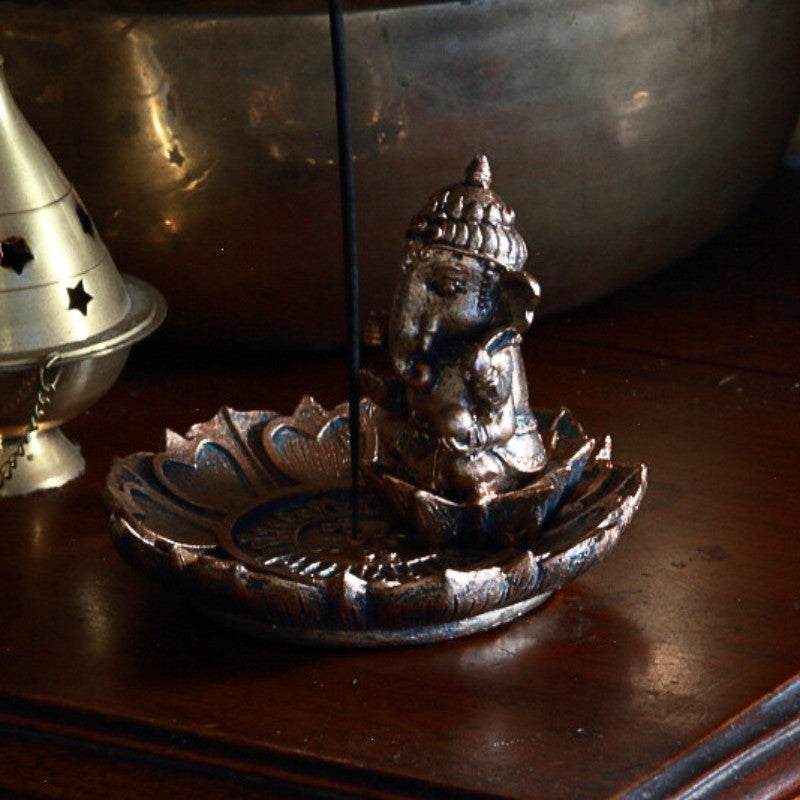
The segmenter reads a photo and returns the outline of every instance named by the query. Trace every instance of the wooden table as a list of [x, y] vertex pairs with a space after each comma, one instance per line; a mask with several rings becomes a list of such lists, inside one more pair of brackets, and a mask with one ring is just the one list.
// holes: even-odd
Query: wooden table
[[[0, 785], [9, 797], [221, 798], [366, 796], [599, 798], [632, 788], [650, 772], [662, 772], [650, 796], [663, 796], [716, 762], [743, 780], [725, 796], [789, 796], [800, 787], [800, 748], [796, 744], [800, 691], [795, 683], [731, 727], [740, 740], [714, 738], [665, 771], [662, 765], [800, 669], [800, 511], [800, 175], [784, 167], [739, 222], [695, 256], [652, 280], [592, 306], [536, 325], [526, 346], [532, 397], [539, 407], [567, 404], [591, 434], [613, 433], [616, 461], [648, 463], [651, 481], [642, 509], [612, 558], [561, 592], [542, 609], [502, 630], [435, 646], [370, 652], [316, 651], [248, 639], [206, 622], [177, 591], [154, 584], [121, 561], [111, 545], [100, 493], [113, 455], [158, 448], [164, 426], [182, 431], [221, 407], [291, 409], [304, 391], [330, 406], [347, 395], [342, 355], [215, 354], [167, 351], [154, 344], [139, 347], [121, 380], [92, 410], [66, 427], [87, 457], [87, 476], [59, 491], [2, 502], [0, 515]], [[765, 751], [747, 744], [763, 727], [772, 738]]]

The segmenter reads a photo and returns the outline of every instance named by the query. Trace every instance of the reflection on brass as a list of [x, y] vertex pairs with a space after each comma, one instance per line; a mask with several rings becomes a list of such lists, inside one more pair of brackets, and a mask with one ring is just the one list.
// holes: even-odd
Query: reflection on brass
[[[186, 227], [197, 223], [192, 210], [195, 196], [203, 193], [214, 170], [215, 159], [204, 139], [185, 124], [178, 96], [179, 91], [154, 50], [154, 39], [138, 21], [125, 19], [98, 20], [88, 28], [74, 77], [65, 86], [67, 115], [73, 129], [83, 131], [71, 154], [76, 161], [87, 160], [92, 165], [86, 188], [100, 195], [92, 206], [95, 214], [105, 221], [110, 242], [118, 240], [122, 231], [152, 245], [155, 253], [186, 232]], [[86, 75], [93, 75], [92, 89], [88, 91], [85, 82]], [[97, 192], [101, 184], [114, 187], [112, 192]]]
[[[121, 369], [131, 345], [152, 331], [162, 321], [166, 308], [160, 294], [139, 280], [118, 273], [80, 198], [14, 104], [6, 83], [0, 59], [0, 264], [0, 421], [1, 497], [58, 486], [83, 472], [81, 453], [58, 431], [58, 425], [86, 409], [108, 389]], [[49, 371], [57, 368], [57, 380]]]
[[[116, 461], [105, 485], [114, 540], [122, 556], [145, 571], [180, 585], [210, 617], [251, 634], [313, 644], [362, 647], [426, 643], [462, 636], [505, 624], [542, 604], [555, 591], [608, 554], [638, 508], [646, 488], [646, 467], [613, 465], [609, 437], [597, 448], [566, 409], [554, 413], [531, 409], [519, 343], [539, 300], [538, 283], [524, 271], [527, 249], [512, 209], [493, 191], [489, 159], [480, 155], [468, 166], [464, 180], [434, 194], [410, 226], [394, 306], [388, 321], [388, 351], [396, 374], [385, 378], [368, 372], [363, 383], [371, 396], [360, 403], [360, 465], [367, 487], [350, 487], [350, 435], [347, 403], [328, 412], [307, 396], [290, 416], [222, 409], [214, 419], [194, 426], [184, 437], [168, 432], [162, 453], [137, 453]], [[371, 340], [380, 343], [381, 316], [371, 319]], [[358, 492], [358, 530], [353, 530], [353, 492]]]
[[[528, 263], [543, 288], [542, 314], [601, 296], [673, 262], [719, 230], [749, 201], [779, 158], [796, 120], [800, 93], [800, 3], [781, 0], [700, 3], [629, 0], [518, 0], [422, 2], [359, 0], [347, 4], [348, 61], [357, 189], [362, 310], [389, 306], [402, 227], [426, 192], [459, 176], [464, 153], [490, 152], [530, 249]], [[155, 2], [123, 4], [137, 16], [76, 11], [110, 4], [0, 3], [0, 40], [17, 98], [83, 196], [118, 266], [159, 285], [172, 301], [165, 335], [191, 343], [238, 345], [313, 345], [343, 341], [345, 328], [340, 275], [341, 257], [330, 41], [324, 3], [301, 0], [239, 4], [192, 0], [180, 3], [180, 14], [158, 13]]]

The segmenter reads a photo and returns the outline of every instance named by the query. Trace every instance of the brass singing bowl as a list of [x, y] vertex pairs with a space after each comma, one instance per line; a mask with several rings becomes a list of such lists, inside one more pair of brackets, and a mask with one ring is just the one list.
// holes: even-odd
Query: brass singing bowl
[[[800, 4], [777, 0], [725, 3], [649, 0], [500, 0], [494, 3], [389, 3], [361, 0], [346, 14], [364, 309], [388, 306], [405, 226], [432, 188], [454, 181], [466, 159], [478, 151], [490, 154], [498, 189], [515, 210], [530, 251], [528, 269], [542, 282], [545, 313], [604, 295], [675, 261], [718, 231], [749, 201], [772, 169], [788, 141], [800, 102]], [[329, 35], [323, 2], [278, 3], [237, 3], [237, 14], [216, 3], [132, 3], [130, 17], [95, 10], [101, 3], [74, 2], [70, 11], [1, 4], [0, 23], [9, 77], [23, 110], [81, 192], [119, 266], [162, 287], [172, 306], [166, 335], [185, 341], [234, 345], [321, 345], [343, 339], [340, 225]], [[166, 6], [182, 13], [152, 13]]]

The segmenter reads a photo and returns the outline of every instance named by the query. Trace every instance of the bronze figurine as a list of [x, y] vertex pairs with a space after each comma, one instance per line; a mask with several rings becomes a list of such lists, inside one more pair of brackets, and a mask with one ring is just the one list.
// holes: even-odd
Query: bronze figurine
[[[492, 174], [487, 156], [478, 154], [467, 167], [464, 180], [433, 194], [408, 228], [402, 270], [387, 327], [388, 352], [396, 375], [385, 379], [367, 371], [363, 376], [366, 391], [379, 407], [378, 424], [380, 451], [377, 461], [365, 467], [368, 480], [398, 518], [412, 519], [419, 532], [432, 541], [503, 540], [532, 525], [530, 517], [514, 512], [513, 506], [529, 502], [525, 487], [542, 488], [534, 480], [547, 466], [546, 452], [529, 401], [526, 377], [520, 349], [522, 335], [530, 326], [541, 294], [537, 281], [524, 270], [528, 249], [515, 227], [515, 213], [492, 189]], [[427, 506], [423, 513], [409, 513], [409, 508]], [[454, 505], [466, 513], [453, 515]]]
[[437, 192], [410, 224], [401, 274], [389, 323], [388, 340], [391, 361], [399, 377], [384, 383], [373, 377], [366, 382], [376, 393], [372, 398], [386, 411], [380, 424], [381, 442], [399, 474], [418, 486], [455, 500], [475, 502], [522, 485], [545, 466], [544, 448], [529, 406], [527, 384], [520, 351], [521, 334], [530, 326], [540, 295], [538, 283], [523, 270], [527, 254], [525, 243], [514, 227], [515, 213], [491, 189], [492, 175], [487, 157], [477, 156], [467, 168], [464, 181]]
[[436, 193], [409, 227], [401, 275], [390, 316], [372, 315], [366, 328], [371, 343], [385, 341], [394, 374], [363, 373], [360, 466], [368, 490], [360, 488], [358, 532], [353, 536], [348, 404], [327, 411], [306, 397], [292, 415], [224, 409], [212, 420], [195, 426], [183, 437], [168, 431], [162, 453], [137, 453], [115, 462], [107, 482], [106, 500], [111, 510], [114, 542], [124, 557], [148, 573], [180, 584], [207, 615], [252, 634], [307, 643], [365, 647], [429, 642], [461, 636], [502, 625], [540, 605], [552, 592], [608, 555], [638, 507], [646, 487], [646, 468], [613, 465], [609, 437], [597, 448], [566, 409], [546, 411], [531, 409], [520, 346], [539, 299], [539, 284], [525, 272], [526, 246], [514, 226], [514, 212], [493, 192], [488, 158], [479, 155], [468, 167], [464, 181]]

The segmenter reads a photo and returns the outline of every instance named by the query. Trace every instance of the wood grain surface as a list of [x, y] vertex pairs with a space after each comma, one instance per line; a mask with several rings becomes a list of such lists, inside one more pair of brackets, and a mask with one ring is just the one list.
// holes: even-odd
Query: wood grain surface
[[[613, 434], [615, 460], [648, 463], [651, 484], [640, 513], [612, 558], [555, 596], [539, 611], [499, 631], [427, 647], [359, 652], [302, 649], [244, 638], [207, 622], [176, 589], [156, 585], [124, 564], [112, 548], [100, 495], [113, 456], [158, 448], [164, 427], [182, 431], [225, 406], [290, 411], [303, 392], [330, 406], [346, 397], [346, 364], [341, 354], [164, 352], [156, 341], [138, 348], [118, 384], [95, 407], [65, 428], [81, 445], [88, 464], [86, 477], [55, 492], [3, 500], [0, 514], [0, 789], [9, 797], [473, 797], [598, 798], [630, 789], [800, 669], [800, 484], [796, 460], [800, 442], [800, 176], [783, 168], [741, 220], [694, 257], [650, 281], [585, 309], [535, 325], [525, 347], [533, 405], [569, 407], [591, 435]], [[792, 748], [737, 778], [741, 797], [787, 796], [799, 786], [796, 750]]]

